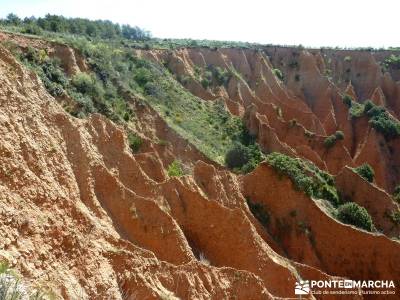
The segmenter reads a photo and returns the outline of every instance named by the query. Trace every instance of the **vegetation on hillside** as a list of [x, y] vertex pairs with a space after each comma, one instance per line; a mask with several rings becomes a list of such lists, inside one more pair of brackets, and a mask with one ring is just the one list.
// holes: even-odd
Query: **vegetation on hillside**
[[179, 177], [184, 175], [183, 166], [182, 168], [182, 164], [179, 160], [175, 160], [168, 166], [167, 171], [168, 175], [171, 177]]
[[330, 148], [334, 146], [338, 140], [343, 140], [344, 138], [344, 133], [341, 131], [336, 131], [335, 134], [333, 134], [325, 138], [324, 142], [324, 146], [327, 148]]
[[141, 138], [141, 137], [136, 134], [132, 132], [129, 132], [128, 135], [128, 140], [129, 146], [132, 152], [134, 153], [138, 152], [143, 142]]
[[[56, 97], [69, 97], [75, 103], [65, 109], [78, 118], [93, 113], [101, 113], [115, 122], [123, 124], [134, 122], [135, 114], [129, 104], [129, 99], [136, 98], [146, 102], [156, 110], [177, 133], [194, 145], [211, 159], [224, 165], [227, 152], [233, 149], [236, 145], [241, 144], [245, 150], [246, 163], [235, 168], [241, 172], [247, 172], [253, 169], [263, 158], [261, 153], [253, 138], [250, 142], [241, 119], [233, 116], [228, 112], [222, 100], [211, 102], [203, 101], [186, 90], [174, 77], [164, 65], [140, 58], [129, 48], [121, 46], [117, 43], [98, 40], [90, 41], [85, 38], [71, 38], [66, 36], [63, 42], [76, 49], [84, 56], [91, 71], [86, 73], [79, 73], [71, 77], [67, 77], [58, 60], [50, 57], [46, 51], [30, 48], [24, 50], [15, 45], [7, 45], [17, 58], [39, 75], [50, 94]], [[211, 75], [211, 80], [217, 84], [226, 84], [231, 76], [229, 71], [210, 66], [207, 70]], [[130, 140], [130, 145], [134, 153], [140, 146], [137, 140]]]
[[284, 79], [284, 76], [281, 70], [276, 68], [272, 70], [275, 76], [281, 81], [285, 80]]
[[368, 116], [370, 124], [379, 132], [380, 132], [387, 138], [392, 138], [400, 136], [400, 122], [388, 113], [384, 107], [375, 105], [372, 101], [366, 101], [364, 105], [364, 113]]
[[399, 226], [400, 224], [400, 210], [398, 209], [394, 209], [394, 210], [390, 212], [389, 217], [392, 222], [395, 226]]
[[[133, 117], [133, 113], [125, 101], [123, 96], [126, 88], [122, 83], [121, 76], [129, 76], [129, 69], [139, 62], [132, 56], [127, 53], [112, 53], [111, 49], [105, 46], [93, 46], [85, 49], [89, 64], [94, 72], [86, 73], [79, 73], [71, 78], [68, 78], [61, 66], [58, 59], [49, 57], [45, 50], [39, 50], [31, 48], [24, 50], [20, 49], [14, 45], [12, 51], [18, 59], [32, 70], [38, 74], [49, 93], [55, 97], [67, 96], [73, 99], [76, 104], [72, 107], [66, 107], [66, 110], [76, 117], [83, 117], [91, 113], [97, 112], [103, 114], [116, 122], [127, 122]], [[118, 62], [124, 65], [124, 69], [119, 67]]]
[[396, 69], [400, 69], [400, 55], [395, 55], [393, 54], [389, 56], [389, 57], [385, 59], [383, 63], [384, 67], [389, 68]]
[[364, 164], [354, 169], [355, 172], [363, 178], [369, 182], [373, 182], [375, 174], [373, 169], [369, 164], [365, 163]]
[[336, 188], [333, 176], [321, 170], [310, 162], [299, 158], [295, 158], [279, 153], [275, 152], [267, 155], [266, 159], [267, 163], [273, 167], [278, 173], [289, 177], [297, 189], [302, 191], [309, 196], [316, 199], [323, 199], [330, 202], [332, 205], [332, 216], [336, 217], [338, 220], [344, 223], [353, 225], [371, 232], [374, 228], [371, 217], [366, 209], [353, 202], [349, 202], [343, 203]]
[[362, 116], [364, 111], [364, 105], [357, 102], [351, 96], [347, 94], [344, 94], [342, 97], [343, 103], [347, 105], [349, 108], [349, 114], [351, 117], [352, 118], [357, 118]]
[[337, 207], [340, 203], [340, 199], [335, 185], [333, 176], [321, 170], [309, 161], [303, 160], [299, 158], [295, 158], [276, 152], [274, 152], [266, 156], [266, 162], [270, 165], [280, 174], [288, 176], [294, 184], [297, 189], [305, 192], [308, 196], [319, 199], [325, 199]]
[[394, 190], [393, 195], [394, 200], [398, 203], [400, 204], [400, 185], [397, 185]]
[[375, 104], [370, 100], [366, 100], [363, 104], [357, 103], [351, 96], [347, 95], [343, 95], [342, 99], [345, 104], [349, 107], [349, 113], [352, 118], [357, 118], [363, 116], [367, 116], [372, 127], [382, 134], [388, 139], [394, 138], [400, 136], [400, 121], [393, 117], [383, 106], [379, 106]]
[[[212, 86], [227, 86], [230, 79], [233, 75], [232, 71], [210, 64], [205, 68], [201, 68], [197, 66], [194, 66], [194, 79], [199, 82], [200, 82], [204, 89], [207, 89]], [[184, 85], [186, 85], [190, 78], [190, 76], [185, 75], [177, 77], [178, 81]]]
[[225, 165], [229, 168], [239, 173], [247, 173], [252, 171], [259, 163], [265, 159], [265, 158], [259, 147], [259, 146], [256, 142], [256, 137], [250, 134], [244, 124], [241, 121], [238, 125], [238, 134], [235, 135], [235, 140], [233, 144], [230, 148], [226, 153], [225, 158]]
[[[224, 164], [235, 172], [244, 173], [250, 172], [264, 159], [282, 175], [288, 176], [297, 188], [313, 198], [329, 201], [336, 210], [338, 219], [345, 223], [352, 224], [371, 231], [373, 227], [371, 219], [365, 209], [352, 202], [343, 204], [336, 189], [333, 177], [308, 161], [278, 153], [271, 153], [265, 158], [254, 138], [247, 130], [241, 119], [233, 116], [228, 112], [222, 99], [208, 102], [203, 101], [183, 88], [188, 78], [177, 78], [163, 65], [136, 56], [132, 48], [146, 48], [207, 47], [214, 49], [225, 47], [231, 47], [261, 49], [261, 45], [236, 42], [152, 39], [148, 32], [137, 27], [116, 24], [109, 21], [93, 21], [76, 18], [72, 19], [48, 14], [42, 18], [26, 18], [22, 20], [12, 13], [0, 21], [0, 26], [12, 31], [41, 36], [46, 39], [63, 43], [77, 49], [87, 61], [90, 71], [69, 77], [64, 71], [60, 61], [51, 57], [46, 51], [31, 48], [23, 49], [11, 44], [6, 45], [18, 59], [38, 74], [49, 93], [55, 97], [69, 97], [75, 105], [65, 108], [75, 117], [84, 117], [92, 113], [101, 113], [115, 122], [125, 125], [135, 121], [135, 112], [131, 109], [129, 101], [134, 98], [144, 102], [154, 108], [170, 127], [214, 161]], [[343, 101], [349, 108], [349, 112], [352, 117], [367, 116], [371, 125], [389, 139], [400, 135], [400, 123], [383, 108], [367, 100], [363, 105], [356, 102], [348, 95], [343, 95]], [[233, 69], [225, 69], [210, 65], [203, 69], [195, 68], [195, 76], [205, 89], [227, 85], [232, 76], [241, 76]], [[249, 207], [253, 213], [265, 226], [268, 222], [269, 216], [262, 206], [248, 201]], [[182, 164], [177, 157], [166, 169], [170, 177], [185, 175]], [[128, 136], [129, 147], [134, 153], [140, 150], [142, 139], [136, 134], [129, 131]], [[368, 181], [373, 182], [374, 173], [371, 167], [363, 165], [354, 170]], [[338, 131], [325, 139], [324, 145], [328, 148], [332, 147], [338, 140], [344, 140], [344, 132]], [[392, 68], [397, 68], [398, 58], [393, 55], [384, 62]], [[273, 72], [278, 79], [284, 81], [284, 75], [280, 69], [274, 68]], [[294, 61], [288, 65], [292, 68], [298, 68], [298, 63]], [[281, 116], [281, 109], [276, 112]], [[400, 194], [395, 192], [395, 199]]]
[[337, 217], [340, 221], [346, 224], [350, 224], [368, 231], [373, 231], [374, 227], [371, 217], [366, 209], [353, 202], [349, 202], [342, 205], [338, 208]]
[[7, 262], [0, 261], [0, 300], [25, 300], [27, 299], [32, 300], [36, 300], [53, 299], [54, 295], [52, 293], [39, 289], [33, 289], [24, 284], [14, 270], [10, 268]]

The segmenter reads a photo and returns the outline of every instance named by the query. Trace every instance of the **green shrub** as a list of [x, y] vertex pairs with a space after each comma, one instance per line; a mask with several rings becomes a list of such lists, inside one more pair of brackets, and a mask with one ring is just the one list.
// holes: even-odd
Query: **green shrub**
[[41, 35], [43, 32], [43, 31], [38, 25], [31, 23], [33, 24], [28, 24], [23, 28], [21, 32], [27, 34], [37, 35]]
[[41, 66], [42, 69], [45, 76], [51, 81], [55, 83], [59, 84], [64, 88], [67, 86], [68, 82], [66, 75], [60, 66], [60, 62], [56, 59], [52, 59], [49, 58], [45, 59]]
[[327, 200], [331, 203], [335, 205], [338, 205], [340, 201], [336, 187], [335, 188], [334, 183], [328, 184], [329, 183], [322, 184], [324, 183], [320, 183], [317, 191], [316, 194], [317, 195], [321, 198]]
[[140, 148], [143, 143], [143, 141], [141, 138], [141, 137], [134, 133], [130, 132], [128, 135], [128, 140], [129, 146], [133, 153], [134, 153], [138, 152]]
[[336, 207], [340, 202], [339, 196], [335, 186], [333, 177], [329, 174], [319, 169], [313, 164], [310, 162], [302, 160], [298, 158], [293, 158], [280, 153], [275, 152], [267, 155], [266, 159], [267, 163], [273, 167], [279, 174], [288, 176], [297, 188], [298, 189], [305, 192], [309, 196], [315, 198], [324, 199], [330, 202]]
[[364, 105], [357, 102], [353, 101], [350, 108], [349, 113], [352, 119], [353, 118], [358, 118], [362, 116], [364, 112], [365, 107], [364, 106]]
[[227, 85], [229, 81], [232, 76], [232, 73], [229, 71], [225, 69], [223, 69], [220, 67], [211, 65], [207, 68], [212, 72], [212, 76], [215, 78], [217, 84], [220, 86], [224, 85], [225, 86]]
[[226, 154], [225, 159], [225, 163], [228, 168], [233, 169], [240, 168], [242, 167], [249, 162], [250, 158], [249, 152], [247, 147], [239, 143], [236, 143]]
[[369, 101], [365, 104], [364, 109], [364, 110], [366, 114], [369, 118], [377, 118], [387, 113], [384, 107], [374, 105], [372, 102]]
[[97, 92], [95, 84], [95, 81], [93, 77], [86, 73], [82, 72], [83, 73], [77, 73], [71, 80], [71, 84], [76, 88], [77, 92], [84, 94], [91, 95], [95, 95]]
[[384, 107], [379, 106], [375, 105], [372, 101], [368, 100], [364, 104], [364, 112], [369, 118], [369, 122], [372, 126], [374, 128], [379, 132], [383, 134], [387, 139], [392, 138], [400, 136], [400, 122], [391, 116]]
[[134, 79], [140, 86], [144, 87], [146, 84], [147, 83], [151, 81], [152, 77], [152, 76], [149, 70], [143, 67], [141, 67], [136, 70], [134, 75]]
[[250, 172], [254, 170], [258, 165], [260, 162], [264, 160], [264, 156], [261, 151], [258, 144], [254, 143], [247, 145], [247, 147], [250, 159], [248, 161], [241, 169], [241, 172], [245, 174]]
[[393, 195], [394, 200], [398, 203], [400, 204], [400, 185], [397, 185], [394, 190]]
[[343, 140], [344, 138], [344, 133], [341, 131], [336, 131], [335, 134], [333, 134], [325, 138], [324, 143], [324, 145], [326, 148], [330, 148], [334, 146], [337, 140]]
[[46, 58], [39, 64], [39, 68], [38, 73], [40, 77], [46, 88], [51, 95], [56, 97], [62, 95], [68, 84], [68, 80], [63, 70], [61, 69], [59, 61], [52, 59]]
[[353, 106], [352, 105], [352, 103], [354, 100], [350, 95], [346, 94], [344, 95], [343, 95], [342, 99], [344, 104], [345, 104], [349, 107]]
[[325, 138], [324, 142], [324, 146], [327, 148], [331, 148], [332, 147], [335, 145], [337, 139], [335, 135], [333, 135], [335, 134], [331, 135]]
[[160, 90], [159, 86], [153, 82], [147, 82], [144, 86], [144, 91], [146, 95], [151, 95], [149, 96], [157, 97], [161, 95], [163, 93]]
[[344, 138], [344, 133], [341, 131], [336, 131], [335, 134], [336, 139], [339, 140], [343, 140]]
[[[233, 147], [229, 150], [227, 152], [225, 156], [225, 165], [229, 168], [242, 173], [248, 173], [255, 169], [260, 162], [265, 159], [257, 143], [249, 141], [250, 137], [243, 136], [239, 141], [235, 143]], [[248, 143], [245, 142], [248, 141]]]
[[393, 210], [390, 214], [390, 219], [396, 226], [400, 225], [400, 210], [396, 209], [398, 210]]
[[342, 223], [353, 225], [360, 228], [371, 232], [373, 229], [373, 223], [371, 217], [366, 209], [353, 202], [348, 202], [338, 207], [337, 217], [339, 221], [344, 222]]
[[400, 123], [389, 116], [387, 112], [380, 114], [377, 116], [375, 116], [369, 121], [373, 128], [374, 128], [379, 132], [380, 132], [387, 138], [391, 138], [398, 137], [400, 134]]
[[272, 70], [275, 76], [281, 81], [285, 80], [284, 79], [284, 76], [281, 70], [276, 68]]
[[191, 81], [191, 77], [188, 75], [177, 75], [177, 79], [181, 84], [185, 86], [186, 85]]
[[363, 109], [364, 107], [364, 113], [369, 113], [367, 112], [376, 106], [371, 100], [366, 100], [364, 103]]
[[332, 80], [332, 70], [328, 69], [325, 69], [324, 76], [325, 74], [325, 78], [326, 76], [328, 80]]
[[170, 177], [179, 177], [184, 175], [181, 162], [178, 160], [174, 160], [168, 167], [167, 172]]
[[51, 95], [55, 97], [60, 96], [64, 93], [68, 85], [68, 80], [65, 74], [60, 65], [60, 62], [57, 58], [49, 58], [45, 50], [37, 50], [33, 48], [28, 47], [24, 53], [19, 50], [14, 53], [22, 62], [38, 74], [46, 89]]
[[397, 56], [393, 54], [387, 58], [385, 59], [384, 64], [385, 66], [390, 67], [394, 69], [400, 69], [400, 56]]
[[202, 78], [200, 84], [201, 82], [201, 84], [204, 89], [207, 89], [210, 85], [211, 84], [210, 80], [206, 78]]
[[358, 174], [366, 180], [370, 182], [373, 182], [374, 178], [374, 171], [372, 167], [369, 164], [365, 163], [364, 164], [354, 169], [357, 174]]

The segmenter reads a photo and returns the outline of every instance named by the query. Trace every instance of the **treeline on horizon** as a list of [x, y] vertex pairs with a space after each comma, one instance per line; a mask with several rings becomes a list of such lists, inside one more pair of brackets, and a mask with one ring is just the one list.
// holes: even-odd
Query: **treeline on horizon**
[[108, 20], [91, 20], [84, 18], [68, 18], [63, 16], [47, 14], [43, 17], [26, 17], [22, 19], [14, 13], [10, 13], [4, 18], [0, 18], [0, 26], [4, 27], [8, 30], [21, 33], [41, 36], [48, 32], [52, 32], [58, 34], [68, 34], [84, 36], [88, 38], [97, 38], [105, 40], [123, 39], [132, 40], [131, 46], [141, 48], [153, 48], [172, 49], [184, 47], [203, 47], [217, 49], [217, 48], [234, 47], [246, 49], [262, 49], [262, 47], [280, 47], [287, 48], [333, 50], [349, 50], [372, 51], [388, 50], [399, 51], [400, 47], [377, 48], [369, 47], [324, 47], [314, 48], [301, 45], [275, 44], [265, 44], [237, 41], [210, 40], [204, 39], [201, 40], [188, 38], [177, 39], [173, 38], [154, 38], [149, 31], [143, 29], [137, 26], [131, 26], [127, 24], [122, 25]]
[[93, 38], [111, 39], [118, 38], [123, 38], [133, 40], [147, 40], [151, 38], [150, 32], [136, 26], [133, 27], [126, 24], [122, 25], [106, 20], [90, 20], [82, 18], [68, 18], [61, 16], [48, 14], [44, 17], [37, 18], [33, 16], [22, 19], [15, 14], [11, 13], [4, 18], [0, 19], [0, 25], [23, 27], [22, 33], [40, 35], [43, 31], [47, 31], [59, 33], [65, 33], [83, 35]]

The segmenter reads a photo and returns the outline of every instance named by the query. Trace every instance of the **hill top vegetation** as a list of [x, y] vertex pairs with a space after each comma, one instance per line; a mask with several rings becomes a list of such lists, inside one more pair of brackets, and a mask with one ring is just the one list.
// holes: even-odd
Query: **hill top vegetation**
[[[228, 48], [257, 49], [261, 50], [266, 47], [280, 47], [304, 49], [303, 45], [278, 45], [254, 43], [237, 41], [202, 40], [188, 39], [154, 38], [149, 31], [143, 29], [136, 26], [131, 26], [126, 24], [122, 25], [106, 20], [90, 20], [82, 18], [68, 18], [61, 16], [48, 14], [43, 17], [27, 17], [21, 18], [13, 13], [9, 13], [4, 19], [0, 19], [0, 28], [14, 32], [48, 37], [57, 40], [65, 35], [80, 36], [92, 39], [111, 39], [130, 47], [137, 48], [173, 49], [180, 48], [202, 47], [214, 49], [221, 48]], [[320, 49], [329, 50], [329, 49], [338, 50], [351, 50], [368, 51], [385, 50], [387, 49], [361, 48], [324, 47]], [[391, 65], [394, 60], [389, 57], [385, 65]], [[399, 48], [388, 48], [387, 50], [399, 51]]]
[[[4, 43], [18, 59], [33, 71], [38, 74], [49, 93], [55, 97], [70, 97], [75, 104], [64, 108], [76, 117], [82, 118], [91, 113], [101, 113], [115, 122], [122, 124], [128, 129], [130, 123], [135, 123], [135, 114], [130, 105], [130, 99], [137, 99], [145, 102], [156, 110], [159, 114], [168, 124], [173, 129], [211, 159], [221, 164], [225, 164], [227, 153], [239, 145], [243, 145], [245, 164], [236, 167], [237, 172], [249, 172], [264, 158], [254, 139], [250, 138], [240, 118], [232, 116], [227, 110], [223, 101], [219, 100], [212, 102], [203, 101], [186, 90], [173, 74], [162, 64], [138, 57], [132, 49], [112, 39], [106, 40], [99, 38], [91, 39], [84, 32], [84, 36], [60, 35], [59, 40], [63, 43], [78, 50], [85, 58], [90, 70], [86, 73], [79, 73], [71, 77], [67, 76], [58, 60], [49, 56], [46, 51], [32, 48], [22, 49], [12, 42]], [[141, 144], [139, 137], [129, 134], [129, 142], [133, 152], [138, 152]], [[70, 32], [69, 24], [75, 19], [55, 19], [66, 23], [62, 30]], [[219, 78], [222, 85], [229, 80], [229, 76], [224, 76], [223, 72], [216, 72], [222, 74]], [[107, 23], [106, 30], [113, 30], [118, 32], [118, 28]], [[98, 28], [97, 33], [100, 38], [106, 31]], [[43, 18], [51, 23], [52, 17]], [[88, 21], [100, 24], [99, 28], [105, 24], [94, 21]], [[35, 23], [41, 24], [41, 19], [36, 19]], [[6, 21], [15, 24], [22, 21], [11, 21]], [[148, 38], [142, 35], [143, 41]]]
[[35, 18], [35, 17], [21, 19], [16, 15], [11, 13], [4, 19], [0, 19], [0, 24], [2, 25], [20, 27], [22, 33], [25, 33], [39, 35], [46, 31], [66, 34], [64, 33], [86, 36], [92, 38], [112, 39], [119, 38], [124, 38], [130, 40], [147, 40], [151, 37], [149, 32], [136, 26], [122, 25], [106, 20], [91, 20], [80, 18], [66, 18], [62, 16], [48, 14], [44, 17]]

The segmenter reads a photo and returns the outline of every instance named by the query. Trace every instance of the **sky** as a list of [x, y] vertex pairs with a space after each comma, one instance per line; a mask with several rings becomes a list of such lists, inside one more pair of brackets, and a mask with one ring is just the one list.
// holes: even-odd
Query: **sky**
[[0, 0], [0, 16], [4, 17], [12, 11], [21, 17], [30, 16], [42, 16], [48, 13], [62, 15], [69, 17], [81, 17], [91, 19], [106, 19], [123, 24], [136, 25], [150, 31], [154, 37], [167, 38], [184, 38], [241, 41], [287, 45], [301, 45], [311, 47], [329, 46], [350, 47], [383, 47], [400, 46], [399, 22], [400, 0], [382, 0], [378, 1], [366, 0], [264, 0], [196, 0], [148, 0], [142, 1], [126, 0]]

